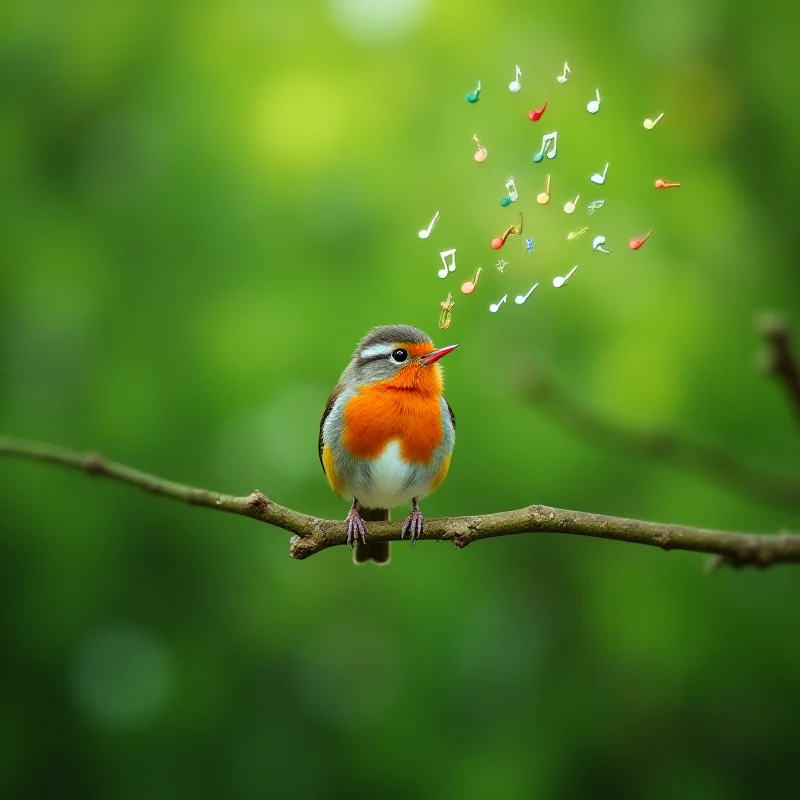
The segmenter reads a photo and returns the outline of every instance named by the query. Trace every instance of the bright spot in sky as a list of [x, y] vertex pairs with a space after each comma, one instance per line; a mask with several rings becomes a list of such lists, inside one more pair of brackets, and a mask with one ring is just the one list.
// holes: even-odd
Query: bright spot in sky
[[351, 38], [368, 43], [380, 43], [400, 39], [406, 35], [420, 23], [427, 9], [427, 0], [330, 0], [331, 13], [336, 24], [345, 34]]

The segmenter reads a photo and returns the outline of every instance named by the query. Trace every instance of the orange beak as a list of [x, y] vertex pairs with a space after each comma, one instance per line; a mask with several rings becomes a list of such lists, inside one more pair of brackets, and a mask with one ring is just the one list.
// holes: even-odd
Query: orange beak
[[435, 363], [448, 354], [454, 351], [459, 345], [457, 344], [436, 349], [421, 358], [420, 363], [424, 366], [429, 366]]

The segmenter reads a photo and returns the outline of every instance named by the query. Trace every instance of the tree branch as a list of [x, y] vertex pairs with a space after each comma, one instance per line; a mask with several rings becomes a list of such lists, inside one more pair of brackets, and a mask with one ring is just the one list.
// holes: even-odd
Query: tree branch
[[637, 455], [663, 459], [693, 472], [711, 479], [734, 492], [760, 502], [794, 511], [800, 510], [800, 479], [749, 465], [734, 455], [713, 445], [681, 437], [671, 432], [657, 430], [637, 431], [607, 420], [561, 392], [554, 381], [539, 372], [533, 379], [528, 380], [524, 390], [529, 400], [578, 436], [610, 449], [620, 449]]
[[[554, 533], [579, 535], [647, 545], [669, 550], [682, 550], [714, 554], [721, 562], [736, 566], [766, 567], [778, 563], [800, 563], [800, 534], [761, 535], [715, 531], [676, 525], [662, 524], [533, 505], [522, 509], [486, 515], [430, 519], [426, 526], [426, 538], [451, 541], [459, 549], [475, 541], [500, 536], [527, 533]], [[82, 454], [48, 445], [0, 439], [0, 457], [27, 459], [46, 462], [81, 471], [90, 476], [104, 477], [137, 487], [151, 493], [195, 505], [245, 516], [268, 523], [294, 534], [289, 542], [292, 557], [303, 559], [329, 547], [346, 544], [346, 527], [344, 522], [326, 520], [303, 514], [278, 505], [257, 491], [246, 497], [230, 496], [165, 480], [104, 459], [98, 453]], [[395, 522], [372, 522], [367, 535], [374, 541], [400, 540], [400, 525]]]
[[758, 322], [758, 326], [768, 347], [762, 365], [765, 371], [778, 379], [783, 383], [796, 418], [800, 423], [800, 368], [795, 357], [791, 340], [791, 334], [788, 324], [777, 315], [771, 314], [762, 317]]

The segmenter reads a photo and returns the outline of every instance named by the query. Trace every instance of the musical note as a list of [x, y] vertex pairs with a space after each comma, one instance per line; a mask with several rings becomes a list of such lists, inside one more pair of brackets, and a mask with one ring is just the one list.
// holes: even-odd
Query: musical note
[[680, 187], [682, 183], [675, 183], [667, 182], [661, 179], [657, 179], [655, 182], [655, 187], [658, 189], [663, 189]]
[[526, 238], [525, 243], [527, 253], [528, 252], [533, 252], [535, 247], [534, 239], [530, 238]]
[[545, 190], [537, 196], [537, 203], [542, 204], [548, 204], [550, 197], [550, 181], [551, 177], [549, 173], [546, 179], [546, 183]]
[[515, 299], [515, 303], [519, 305], [524, 304], [533, 291], [538, 287], [539, 283], [538, 282], [523, 296], [518, 294]]
[[437, 211], [429, 224], [427, 228], [419, 231], [418, 235], [420, 239], [427, 239], [431, 233], [434, 226], [439, 217], [439, 211]]
[[528, 113], [528, 117], [532, 122], [536, 122], [541, 118], [545, 111], [547, 107], [547, 103], [545, 103], [540, 109], [536, 110], [532, 110]]
[[598, 200], [594, 201], [587, 206], [587, 211], [590, 216], [594, 214], [594, 212], [600, 208], [604, 205], [604, 200]]
[[479, 79], [476, 89], [471, 92], [467, 94], [465, 98], [467, 103], [474, 104], [478, 102], [481, 91], [481, 82]]
[[591, 182], [597, 185], [601, 185], [604, 184], [607, 172], [609, 167], [609, 163], [606, 163], [604, 170], [602, 174], [598, 173], [593, 174], [590, 178]]
[[503, 247], [509, 235], [520, 235], [522, 231], [523, 219], [522, 213], [520, 213], [520, 221], [518, 225], [509, 227], [501, 237], [494, 238], [491, 243], [493, 249], [498, 250]]
[[552, 284], [555, 288], [559, 288], [567, 283], [578, 268], [578, 265], [575, 265], [569, 272], [566, 276], [557, 276], [553, 279]]
[[522, 74], [521, 70], [519, 66], [515, 66], [515, 77], [513, 81], [509, 84], [509, 89], [512, 93], [516, 93], [520, 91], [521, 87], [519, 80]]
[[452, 319], [452, 308], [454, 307], [454, 303], [452, 299], [452, 293], [448, 293], [446, 300], [440, 303], [442, 310], [440, 314], [439, 325], [439, 329], [446, 329], [450, 327]]
[[[547, 158], [552, 159], [556, 157], [557, 151], [557, 140], [558, 132], [555, 131], [543, 136], [541, 150], [533, 156], [533, 161], [536, 163], [540, 163], [543, 159], [546, 151]], [[549, 147], [552, 142], [552, 149]]]
[[508, 179], [505, 185], [509, 193], [507, 197], [503, 198], [500, 202], [501, 206], [507, 206], [518, 199], [518, 192], [517, 192], [513, 176]]
[[579, 195], [572, 201], [567, 201], [564, 206], [563, 209], [566, 214], [571, 214], [575, 211], [577, 203], [581, 195]]
[[475, 276], [473, 280], [464, 282], [461, 286], [461, 292], [464, 294], [469, 294], [473, 293], [478, 283], [479, 277], [482, 271], [482, 267], [478, 267]]
[[611, 251], [603, 247], [606, 241], [606, 237], [602, 235], [598, 235], [593, 239], [592, 244], [592, 249], [595, 251], [605, 253], [610, 253]]
[[490, 312], [495, 313], [497, 312], [501, 305], [507, 301], [507, 293], [498, 303], [494, 303], [489, 306]]
[[647, 130], [652, 130], [661, 119], [664, 115], [663, 111], [662, 113], [658, 115], [655, 119], [646, 118], [643, 122], [643, 127]]
[[475, 133], [473, 136], [477, 149], [476, 153], [474, 154], [474, 158], [476, 162], [483, 162], [486, 158], [488, 154], [486, 148], [482, 145]]
[[587, 226], [576, 232], [571, 232], [567, 235], [567, 239], [570, 240], [576, 239], [588, 231], [588, 226]]
[[571, 74], [571, 70], [567, 62], [565, 62], [563, 71], [562, 75], [557, 76], [557, 81], [562, 84], [566, 82]]
[[[456, 248], [449, 250], [440, 252], [440, 256], [443, 266], [444, 267], [437, 272], [439, 278], [445, 278], [449, 272], [455, 271], [456, 267], [456, 257], [455, 259]], [[452, 257], [452, 261], [448, 265], [447, 258]]]
[[502, 274], [504, 272], [504, 268], [510, 264], [510, 262], [507, 262], [505, 259], [501, 258], [495, 266], [498, 271]]
[[629, 242], [629, 248], [632, 250], [638, 250], [645, 242], [653, 232], [652, 230], [641, 239], [631, 239]]
[[586, 107], [588, 112], [592, 114], [596, 114], [599, 110], [601, 101], [601, 97], [598, 89], [596, 89], [596, 99], [588, 102]]

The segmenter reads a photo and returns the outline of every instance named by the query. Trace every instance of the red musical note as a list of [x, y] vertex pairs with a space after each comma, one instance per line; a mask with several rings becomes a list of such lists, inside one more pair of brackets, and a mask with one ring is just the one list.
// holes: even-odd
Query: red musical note
[[538, 110], [533, 110], [529, 112], [528, 117], [530, 121], [536, 122], [541, 118], [545, 111], [547, 107], [547, 102]]
[[522, 231], [523, 219], [522, 213], [520, 213], [520, 222], [518, 225], [509, 227], [505, 232], [502, 237], [497, 237], [492, 240], [491, 247], [496, 250], [502, 249], [509, 235], [520, 235]]
[[629, 248], [632, 250], [638, 250], [650, 236], [654, 232], [651, 230], [644, 238], [640, 239], [633, 239], [629, 241]]

